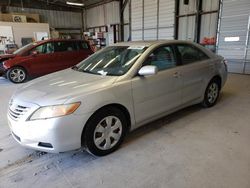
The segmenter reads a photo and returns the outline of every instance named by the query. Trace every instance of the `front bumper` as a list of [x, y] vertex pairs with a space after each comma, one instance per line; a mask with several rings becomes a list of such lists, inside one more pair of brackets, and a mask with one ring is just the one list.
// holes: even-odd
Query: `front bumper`
[[5, 76], [5, 73], [8, 71], [3, 67], [3, 63], [1, 62], [0, 62], [0, 76]]
[[40, 120], [27, 121], [23, 119], [17, 120], [13, 119], [13, 118], [8, 112], [8, 123], [12, 134], [14, 138], [17, 142], [23, 146], [37, 150], [48, 152], [55, 153], [63, 152], [80, 148], [81, 146], [81, 137], [84, 126], [90, 114], [80, 115], [71, 114], [71, 115], [55, 118]]

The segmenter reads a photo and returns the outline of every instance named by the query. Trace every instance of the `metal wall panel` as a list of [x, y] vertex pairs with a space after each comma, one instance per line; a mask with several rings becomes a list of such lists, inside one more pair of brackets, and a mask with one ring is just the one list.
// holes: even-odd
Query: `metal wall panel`
[[88, 28], [92, 27], [101, 26], [105, 25], [104, 8], [103, 6], [96, 6], [98, 7], [94, 7], [86, 10], [86, 27]]
[[156, 29], [157, 25], [157, 0], [144, 0], [144, 29], [152, 28]]
[[[224, 0], [221, 12], [222, 12], [221, 17], [219, 32], [217, 51], [218, 53], [228, 59], [228, 68], [230, 72], [243, 73], [249, 73], [249, 63], [250, 59], [247, 57], [247, 53], [249, 46], [249, 42], [247, 42], [247, 36], [249, 35], [250, 9], [250, 0], [240, 0], [236, 1], [232, 0]], [[227, 37], [239, 37], [237, 41], [225, 41], [231, 38]], [[245, 67], [245, 72], [244, 70]]]
[[157, 29], [144, 29], [144, 40], [156, 40], [157, 33]]
[[125, 8], [123, 13], [124, 21], [125, 25], [127, 23], [129, 23], [129, 2], [128, 2]]
[[197, 1], [196, 3], [197, 0], [189, 0], [189, 2], [186, 6], [186, 4], [184, 4], [184, 0], [180, 0], [179, 7], [179, 15], [189, 14], [197, 12], [196, 5]]
[[210, 38], [215, 37], [216, 35], [217, 27], [218, 13], [213, 13], [211, 14], [205, 14], [201, 16], [201, 21], [200, 38], [200, 42], [202, 42], [205, 37]]
[[196, 17], [194, 16], [190, 16], [186, 17], [180, 17], [179, 20], [178, 38], [178, 39], [183, 40], [187, 40], [194, 41], [195, 39], [195, 23]]
[[82, 22], [81, 13], [77, 12], [60, 11], [50, 10], [39, 9], [27, 8], [23, 11], [21, 7], [9, 7], [9, 11], [11, 12], [20, 13], [24, 12], [29, 13], [35, 13], [40, 15], [40, 21], [44, 23], [49, 23], [50, 27], [57, 28], [81, 28], [82, 26]]
[[132, 41], [140, 40], [144, 39], [142, 38], [143, 32], [142, 33], [143, 28], [143, 0], [131, 0], [131, 29]]
[[114, 1], [109, 3], [104, 4], [105, 12], [105, 25], [114, 24], [119, 24], [120, 22], [120, 12], [119, 3], [118, 1]]
[[174, 18], [175, 0], [131, 0], [131, 13], [132, 21], [131, 25], [132, 29], [132, 40], [143, 40], [164, 39], [174, 39]]
[[156, 39], [157, 37], [157, 0], [144, 0], [144, 38], [145, 40]]
[[173, 27], [169, 27], [171, 28], [159, 28], [159, 32], [158, 39], [174, 39], [174, 31]]
[[205, 11], [212, 11], [220, 9], [219, 8], [219, 1], [217, 0], [202, 0], [202, 10]]
[[159, 24], [158, 39], [173, 39], [174, 37], [174, 31], [175, 13], [175, 1], [173, 0], [159, 0]]
[[[195, 22], [196, 18], [197, 17], [189, 15], [191, 16], [179, 17], [178, 22], [179, 20], [178, 35], [178, 39], [185, 40], [195, 41], [195, 26], [196, 28]], [[197, 8], [196, 3], [197, 5], [197, 0], [189, 0], [188, 4], [184, 4], [184, 0], [179, 0], [179, 15], [195, 14], [197, 12]]]
[[113, 24], [119, 24], [120, 22], [120, 18], [119, 3], [118, 1], [114, 1], [109, 3], [108, 3], [91, 8], [86, 10], [86, 24], [87, 28], [96, 27]]

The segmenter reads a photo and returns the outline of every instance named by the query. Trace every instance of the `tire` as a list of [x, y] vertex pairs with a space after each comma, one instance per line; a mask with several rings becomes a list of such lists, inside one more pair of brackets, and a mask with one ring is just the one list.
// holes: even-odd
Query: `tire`
[[121, 110], [118, 109], [113, 107], [108, 107], [110, 108], [106, 108], [102, 109], [93, 115], [87, 123], [85, 129], [83, 133], [83, 142], [84, 142], [88, 152], [89, 152], [97, 156], [103, 156], [109, 154], [118, 149], [122, 142], [123, 142], [125, 135], [127, 131], [127, 122], [126, 118], [124, 114]]
[[203, 102], [202, 103], [203, 107], [209, 108], [210, 107], [214, 106], [216, 103], [219, 97], [220, 91], [220, 85], [218, 80], [214, 79], [212, 80], [211, 80], [206, 89]]
[[22, 83], [26, 81], [27, 77], [27, 72], [24, 68], [20, 67], [14, 67], [12, 68], [7, 71], [7, 79], [14, 83]]

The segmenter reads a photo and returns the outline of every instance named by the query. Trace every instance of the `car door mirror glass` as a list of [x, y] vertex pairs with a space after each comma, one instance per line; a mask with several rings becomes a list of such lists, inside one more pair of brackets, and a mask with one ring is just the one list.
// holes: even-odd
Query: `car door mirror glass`
[[145, 65], [147, 66], [143, 66], [138, 72], [139, 75], [142, 76], [154, 75], [157, 74], [158, 70], [159, 69], [155, 66], [151, 65]]

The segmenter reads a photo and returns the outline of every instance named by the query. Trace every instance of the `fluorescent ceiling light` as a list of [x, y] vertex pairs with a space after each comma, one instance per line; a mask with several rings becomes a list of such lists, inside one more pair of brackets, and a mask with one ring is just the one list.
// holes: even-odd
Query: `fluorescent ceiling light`
[[79, 3], [71, 2], [67, 1], [66, 4], [76, 6], [84, 6], [84, 4], [83, 3]]

